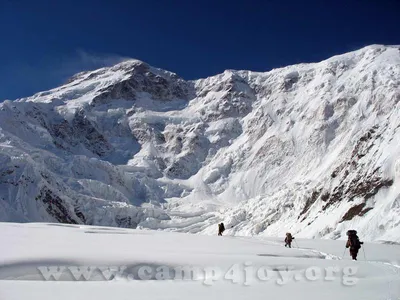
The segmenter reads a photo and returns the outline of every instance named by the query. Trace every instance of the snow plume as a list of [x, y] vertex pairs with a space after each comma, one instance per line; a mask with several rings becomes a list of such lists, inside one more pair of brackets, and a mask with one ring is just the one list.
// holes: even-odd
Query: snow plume
[[84, 50], [85, 49], [76, 49], [75, 52], [70, 55], [66, 56], [60, 60], [58, 70], [55, 71], [58, 77], [63, 79], [64, 82], [68, 80], [72, 76], [77, 73], [106, 67], [110, 67], [116, 64], [126, 61], [131, 60], [131, 58], [126, 57], [115, 54], [96, 53]]
[[[77, 73], [85, 71], [92, 70], [104, 67], [109, 67], [114, 65], [132, 59], [116, 54], [102, 54], [89, 52], [81, 49], [78, 49], [71, 53], [61, 54], [56, 57], [44, 57], [39, 61], [33, 64], [29, 64], [24, 62], [19, 62], [15, 68], [9, 70], [9, 78], [4, 79], [3, 85], [10, 87], [2, 92], [6, 94], [0, 94], [0, 102], [7, 99], [11, 99], [16, 96], [12, 94], [12, 91], [18, 91], [17, 96], [28, 96], [37, 91], [37, 87], [51, 88], [63, 84], [72, 76]], [[21, 86], [21, 81], [24, 84]]]
[[108, 67], [112, 66], [119, 63], [133, 59], [131, 58], [122, 56], [115, 54], [102, 54], [89, 52], [79, 48], [76, 52], [76, 64], [83, 70], [92, 70], [97, 68]]
[[[76, 74], [64, 85], [14, 102], [6, 101], [0, 105], [0, 221], [36, 221], [168, 230], [194, 233], [215, 234], [219, 223], [224, 221], [227, 235], [284, 235], [288, 230], [299, 237], [345, 239], [347, 229], [357, 229], [362, 239], [386, 242], [400, 242], [400, 208], [399, 204], [400, 154], [398, 146], [400, 142], [400, 47], [373, 45], [317, 63], [294, 65], [264, 73], [230, 70], [212, 77], [187, 82], [176, 74], [153, 67], [139, 60], [124, 60], [112, 66]], [[76, 64], [103, 66], [122, 59], [114, 56], [92, 55], [80, 50]]]

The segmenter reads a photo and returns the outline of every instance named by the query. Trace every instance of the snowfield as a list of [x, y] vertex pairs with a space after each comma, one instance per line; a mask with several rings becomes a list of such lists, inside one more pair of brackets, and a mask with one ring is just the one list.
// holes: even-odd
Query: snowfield
[[201, 299], [321, 299], [378, 299], [393, 300], [400, 299], [400, 246], [371, 243], [364, 244], [366, 261], [362, 249], [357, 262], [351, 261], [347, 251], [342, 258], [345, 241], [295, 239], [294, 248], [284, 248], [281, 238], [260, 238], [237, 236], [213, 236], [146, 230], [140, 230], [80, 225], [33, 223], [26, 224], [0, 223], [1, 262], [0, 267], [0, 298], [5, 300], [22, 299], [42, 300], [49, 299]]
[[303, 238], [344, 239], [347, 229], [356, 229], [366, 241], [400, 242], [400, 46], [371, 45], [360, 50], [333, 57], [318, 63], [294, 65], [262, 73], [258, 72], [229, 70], [208, 78], [188, 82], [173, 73], [152, 67], [138, 60], [129, 60], [111, 67], [77, 74], [62, 86], [26, 98], [0, 103], [0, 221], [79, 224], [209, 234], [214, 234], [216, 224], [223, 221], [229, 235], [248, 236], [282, 236], [288, 231]]

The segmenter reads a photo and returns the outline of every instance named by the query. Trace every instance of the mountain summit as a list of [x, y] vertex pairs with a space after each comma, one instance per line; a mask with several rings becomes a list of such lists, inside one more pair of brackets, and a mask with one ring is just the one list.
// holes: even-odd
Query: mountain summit
[[48, 222], [173, 230], [194, 233], [216, 234], [217, 224], [223, 220], [228, 234], [253, 235], [282, 235], [288, 231], [304, 237], [344, 238], [347, 229], [356, 228], [364, 240], [400, 241], [400, 59], [400, 46], [371, 45], [357, 51], [333, 57], [319, 63], [295, 65], [263, 73], [228, 70], [216, 76], [187, 82], [174, 73], [152, 67], [138, 60], [128, 60], [112, 67], [76, 74], [63, 86], [26, 98], [0, 103], [0, 221], [29, 222]]

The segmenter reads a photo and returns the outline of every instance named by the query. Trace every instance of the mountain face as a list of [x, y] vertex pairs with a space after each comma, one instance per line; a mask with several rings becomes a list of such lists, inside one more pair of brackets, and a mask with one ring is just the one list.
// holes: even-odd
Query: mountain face
[[343, 238], [347, 229], [356, 228], [364, 240], [400, 241], [400, 47], [373, 45], [357, 51], [334, 57], [319, 63], [295, 65], [263, 73], [230, 70], [209, 78], [187, 82], [173, 73], [154, 68], [138, 60], [130, 60], [111, 67], [77, 74], [61, 87], [26, 98], [0, 103], [0, 221], [29, 222], [52, 222], [170, 230], [197, 233], [216, 234], [217, 223], [224, 222], [228, 234], [247, 235], [282, 235], [288, 231], [303, 237]]

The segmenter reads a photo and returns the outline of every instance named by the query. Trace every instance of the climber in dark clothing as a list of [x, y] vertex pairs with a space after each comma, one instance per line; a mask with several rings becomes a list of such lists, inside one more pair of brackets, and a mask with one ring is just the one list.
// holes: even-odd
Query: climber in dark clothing
[[292, 233], [286, 233], [285, 242], [285, 247], [289, 246], [287, 247], [291, 248], [292, 239], [293, 241], [294, 237], [290, 234]]
[[221, 224], [218, 224], [218, 236], [222, 236], [222, 234], [225, 230], [224, 224], [223, 223], [219, 223]]
[[359, 238], [357, 235], [357, 231], [353, 230], [349, 230], [347, 231], [348, 239], [346, 244], [346, 248], [349, 248], [350, 254], [353, 260], [357, 260], [357, 257], [359, 249], [360, 249], [363, 242], [360, 242]]

